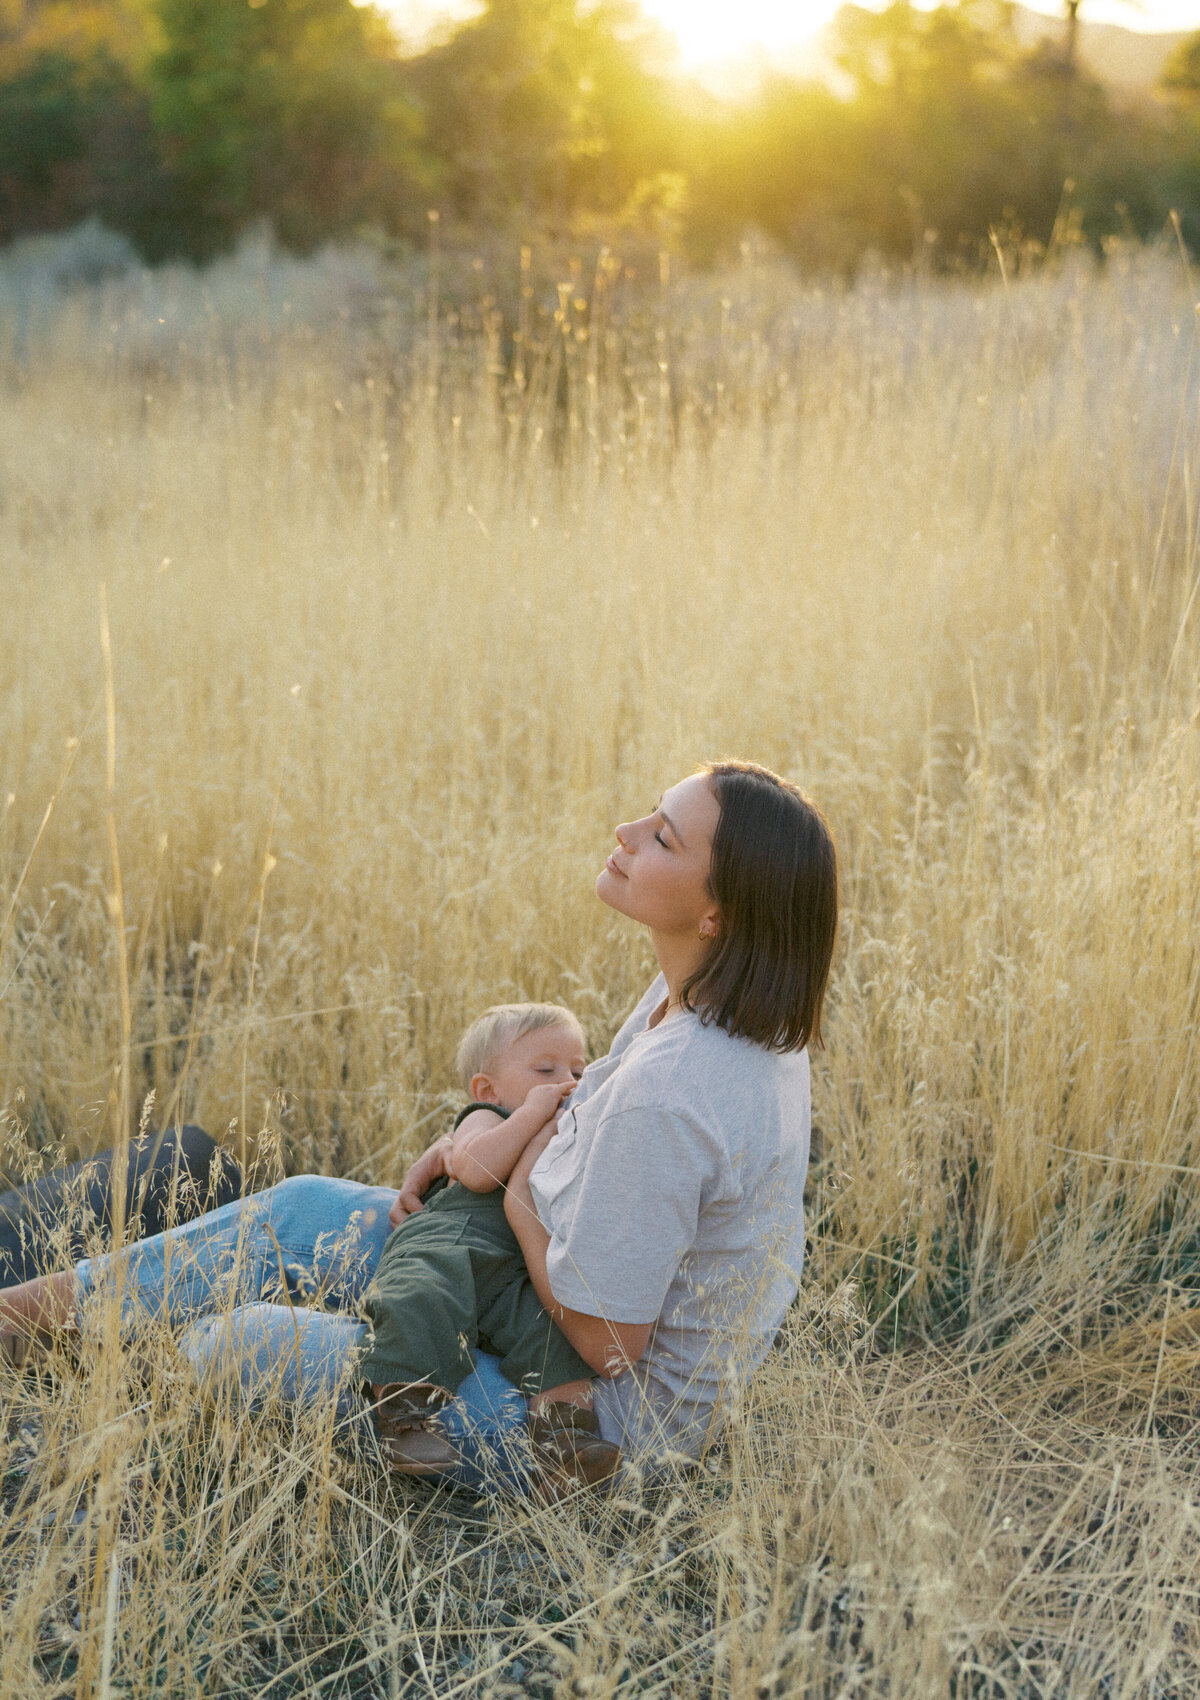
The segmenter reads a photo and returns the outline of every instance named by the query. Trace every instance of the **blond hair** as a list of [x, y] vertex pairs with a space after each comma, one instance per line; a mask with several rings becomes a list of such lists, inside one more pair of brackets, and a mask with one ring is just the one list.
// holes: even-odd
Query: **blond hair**
[[484, 1072], [503, 1050], [529, 1033], [554, 1028], [573, 1029], [583, 1043], [584, 1034], [577, 1017], [566, 1007], [550, 1003], [514, 1003], [492, 1006], [472, 1023], [460, 1042], [455, 1059], [455, 1068], [464, 1089], [469, 1095], [473, 1076]]

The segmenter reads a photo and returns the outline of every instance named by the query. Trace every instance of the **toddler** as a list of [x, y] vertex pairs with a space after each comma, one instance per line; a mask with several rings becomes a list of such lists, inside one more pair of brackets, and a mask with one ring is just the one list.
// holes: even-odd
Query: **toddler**
[[437, 1422], [437, 1413], [473, 1369], [475, 1346], [499, 1355], [503, 1374], [531, 1399], [532, 1448], [544, 1486], [598, 1481], [614, 1473], [621, 1461], [618, 1449], [600, 1439], [590, 1406], [592, 1370], [542, 1308], [504, 1209], [504, 1184], [530, 1141], [553, 1119], [585, 1068], [583, 1031], [571, 1011], [553, 1004], [511, 1004], [491, 1008], [470, 1027], [457, 1050], [456, 1069], [471, 1101], [455, 1120], [445, 1178], [432, 1183], [420, 1210], [406, 1218], [387, 1241], [364, 1305], [374, 1333], [360, 1369], [371, 1386], [380, 1440], [392, 1468], [407, 1474], [434, 1474], [454, 1468], [459, 1455]]

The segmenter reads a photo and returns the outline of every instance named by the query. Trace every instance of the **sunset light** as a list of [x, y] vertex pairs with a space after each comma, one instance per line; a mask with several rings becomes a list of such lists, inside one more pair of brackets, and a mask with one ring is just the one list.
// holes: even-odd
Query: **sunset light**
[[[796, 53], [817, 37], [836, 15], [842, 0], [691, 0], [640, 0], [643, 14], [671, 34], [678, 48], [678, 68], [685, 73], [708, 70], [725, 64], [765, 62], [785, 67]], [[1114, 25], [1139, 32], [1184, 31], [1195, 28], [1200, 12], [1200, 0], [1088, 0], [1084, 13], [1089, 23]], [[445, 29], [479, 14], [481, 0], [379, 0], [383, 10], [393, 18], [403, 37], [417, 45], [428, 41]], [[1025, 9], [1059, 19], [1065, 12], [1060, 0], [1020, 0]], [[884, 0], [860, 0], [870, 9], [880, 9]], [[934, 0], [914, 0], [919, 9], [926, 9]]]
[[629, 1700], [1200, 1700], [1200, 0], [0, 0], [0, 1249], [0, 1699]]
[[684, 67], [731, 59], [758, 52], [769, 55], [787, 51], [817, 33], [837, 11], [838, 0], [742, 0], [735, 5], [726, 0], [644, 0], [643, 11], [670, 31], [676, 39]]
[[[683, 70], [746, 58], [782, 58], [818, 34], [837, 13], [841, 0], [740, 0], [735, 5], [728, 0], [642, 0], [642, 11], [672, 33], [678, 45]], [[1106, 23], [1141, 31], [1179, 31], [1195, 28], [1198, 14], [1197, 0], [1090, 0], [1085, 13], [1091, 23]], [[1027, 9], [1061, 18], [1065, 8], [1055, 0], [1022, 0]], [[879, 0], [864, 0], [874, 10]]]

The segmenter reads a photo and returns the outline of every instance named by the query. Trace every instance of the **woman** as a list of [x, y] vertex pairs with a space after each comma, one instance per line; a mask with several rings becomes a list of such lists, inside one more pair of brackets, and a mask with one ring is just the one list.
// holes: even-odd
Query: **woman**
[[[631, 1456], [699, 1455], [734, 1390], [766, 1352], [796, 1291], [803, 1252], [803, 1194], [809, 1135], [808, 1042], [820, 1040], [820, 1015], [836, 930], [836, 858], [827, 824], [800, 791], [760, 767], [721, 762], [671, 787], [650, 816], [616, 829], [617, 845], [595, 883], [600, 900], [648, 927], [661, 971], [603, 1058], [588, 1068], [553, 1130], [536, 1140], [510, 1178], [507, 1209], [541, 1300], [596, 1375], [594, 1399], [601, 1435]], [[172, 1232], [0, 1296], [0, 1328], [73, 1327], [80, 1295], [109, 1286], [130, 1313], [141, 1303], [193, 1322], [182, 1340], [191, 1361], [212, 1377], [232, 1372], [250, 1393], [273, 1377], [283, 1393], [305, 1399], [338, 1387], [341, 1414], [356, 1419], [368, 1410], [352, 1383], [365, 1326], [351, 1316], [248, 1303], [216, 1316], [226, 1298], [257, 1299], [277, 1284], [293, 1297], [314, 1293], [350, 1312], [364, 1293], [391, 1224], [413, 1208], [444, 1160], [440, 1144], [410, 1169], [399, 1194], [320, 1177], [299, 1177]], [[524, 1426], [524, 1404], [484, 1356], [442, 1422], [464, 1459], [463, 1479], [478, 1486], [483, 1456]]]

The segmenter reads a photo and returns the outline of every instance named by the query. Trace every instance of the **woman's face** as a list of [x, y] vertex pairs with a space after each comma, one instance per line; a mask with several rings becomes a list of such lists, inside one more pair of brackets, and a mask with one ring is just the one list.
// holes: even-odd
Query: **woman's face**
[[616, 829], [617, 845], [596, 881], [596, 894], [609, 906], [661, 934], [687, 936], [694, 940], [715, 934], [720, 915], [708, 885], [713, 840], [721, 810], [708, 775], [698, 773], [665, 791], [655, 812]]

